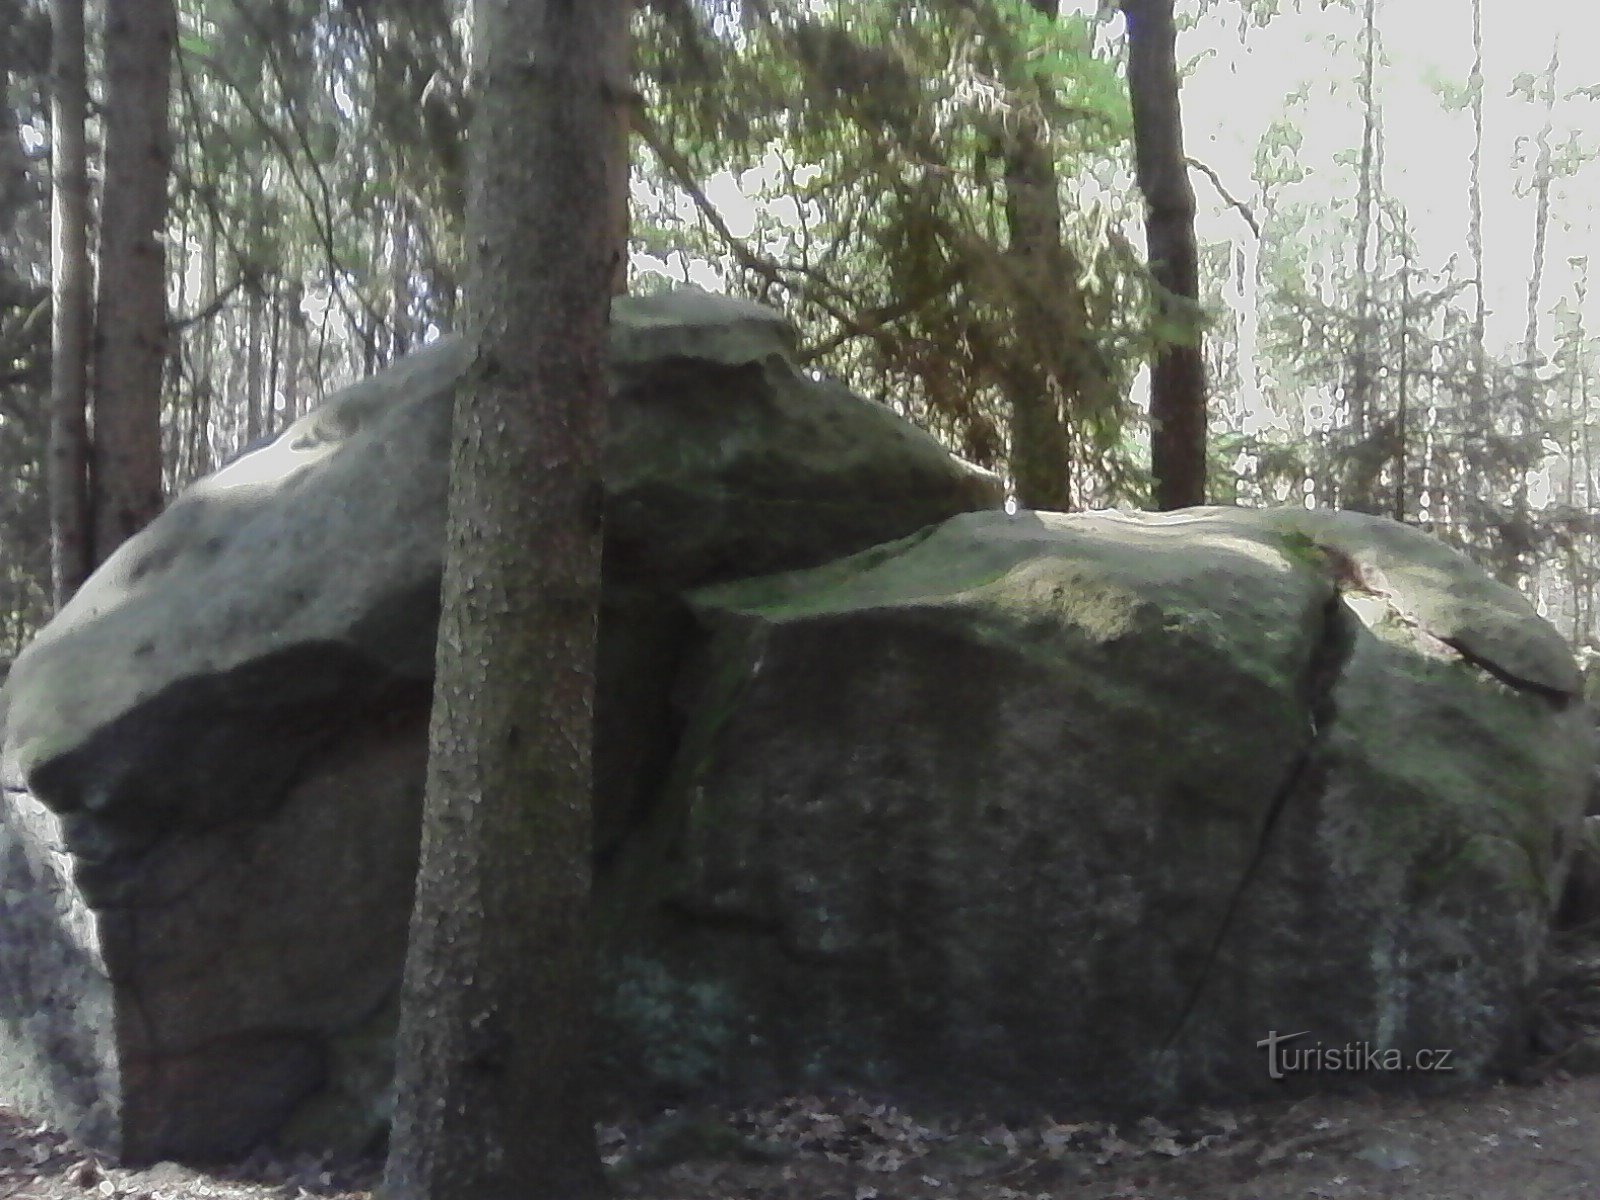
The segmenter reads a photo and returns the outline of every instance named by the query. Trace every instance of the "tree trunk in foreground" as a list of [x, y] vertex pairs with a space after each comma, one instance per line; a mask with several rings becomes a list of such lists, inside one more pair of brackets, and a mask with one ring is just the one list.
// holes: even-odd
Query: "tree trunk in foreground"
[[605, 422], [603, 352], [615, 251], [612, 196], [627, 183], [613, 124], [627, 81], [607, 78], [627, 22], [624, 0], [476, 0], [475, 95], [467, 240], [472, 254], [467, 317], [477, 350], [455, 414], [448, 535], [421, 854], [398, 1041], [395, 1114], [385, 1185], [389, 1200], [581, 1200], [606, 1194], [586, 1098], [587, 1032], [591, 1003], [588, 914], [591, 848], [591, 748], [602, 525], [599, 463]]
[[48, 482], [51, 535], [52, 600], [59, 610], [88, 576], [91, 564], [87, 409], [88, 404], [92, 277], [88, 245], [89, 193], [85, 126], [87, 106], [84, 0], [52, 0], [52, 32], [52, 360]]
[[[1122, 0], [1129, 42], [1129, 84], [1132, 107], [1138, 184], [1146, 202], [1146, 228], [1150, 269], [1163, 294], [1157, 298], [1158, 312], [1171, 318], [1160, 323], [1167, 328], [1192, 322], [1198, 314], [1198, 255], [1194, 226], [1196, 205], [1183, 146], [1172, 0]], [[1199, 330], [1190, 336], [1160, 349], [1151, 369], [1152, 462], [1156, 507], [1165, 510], [1205, 503], [1206, 451], [1206, 384]]]
[[92, 463], [93, 559], [96, 566], [159, 513], [162, 505], [161, 396], [167, 348], [166, 278], [161, 236], [165, 222], [172, 147], [169, 123], [169, 90], [177, 21], [172, 0], [120, 0], [107, 6], [105, 37], [106, 78], [105, 147], [95, 339]]
[[622, 186], [607, 198], [609, 226], [613, 243], [613, 258], [609, 284], [612, 295], [627, 295], [628, 285], [631, 218], [629, 171], [635, 95], [632, 88], [633, 68], [632, 42], [627, 30], [638, 0], [623, 0], [622, 34], [611, 39], [605, 49], [607, 57], [601, 68], [617, 89], [610, 121], [612, 143], [607, 150], [620, 164]]

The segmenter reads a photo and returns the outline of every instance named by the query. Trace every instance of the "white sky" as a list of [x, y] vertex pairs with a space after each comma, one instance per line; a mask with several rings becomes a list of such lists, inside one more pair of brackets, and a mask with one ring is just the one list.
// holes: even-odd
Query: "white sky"
[[[1359, 15], [1311, 1], [1241, 38], [1233, 5], [1225, 3], [1198, 28], [1180, 35], [1180, 56], [1185, 62], [1206, 55], [1185, 83], [1182, 99], [1189, 151], [1215, 168], [1240, 198], [1256, 190], [1248, 183], [1256, 144], [1270, 123], [1285, 112], [1284, 97], [1299, 88], [1309, 88], [1309, 97], [1293, 121], [1306, 137], [1301, 159], [1315, 174], [1296, 188], [1306, 195], [1351, 195], [1355, 174], [1334, 164], [1334, 154], [1359, 147], [1361, 132], [1357, 92]], [[1446, 112], [1431, 84], [1437, 79], [1464, 86], [1473, 60], [1469, 0], [1380, 0], [1378, 20], [1387, 63], [1380, 66], [1377, 80], [1386, 123], [1385, 188], [1408, 208], [1424, 266], [1438, 271], [1455, 254], [1466, 271], [1471, 114]], [[1526, 320], [1526, 290], [1531, 268], [1535, 205], [1530, 197], [1517, 195], [1531, 174], [1531, 141], [1543, 123], [1543, 107], [1508, 97], [1514, 77], [1546, 70], [1555, 36], [1562, 38], [1558, 93], [1600, 82], [1587, 49], [1600, 39], [1600, 5], [1573, 0], [1534, 5], [1527, 0], [1483, 0], [1485, 64], [1484, 228], [1491, 343], [1519, 343]], [[1593, 168], [1556, 186], [1542, 308], [1572, 288], [1568, 255], [1594, 253], [1594, 206], [1586, 195], [1600, 180]], [[1196, 176], [1204, 240], [1236, 235], [1239, 220], [1226, 214], [1209, 183]], [[1600, 118], [1598, 102], [1577, 98], [1557, 103], [1553, 143]], [[1530, 144], [1528, 167], [1516, 174], [1511, 165], [1519, 137]]]

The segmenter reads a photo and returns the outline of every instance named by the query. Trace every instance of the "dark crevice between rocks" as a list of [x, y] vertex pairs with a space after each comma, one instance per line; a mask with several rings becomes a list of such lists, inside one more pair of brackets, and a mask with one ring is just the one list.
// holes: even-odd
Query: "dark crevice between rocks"
[[1530, 693], [1550, 703], [1557, 712], [1562, 711], [1581, 698], [1572, 693], [1541, 682], [1518, 676], [1501, 665], [1475, 653], [1458, 638], [1438, 637], [1439, 641], [1459, 655], [1465, 661], [1513, 689]]
[[1249, 890], [1265, 862], [1279, 821], [1289, 802], [1298, 793], [1337, 714], [1333, 691], [1352, 653], [1355, 642], [1355, 619], [1336, 590], [1324, 604], [1320, 629], [1302, 682], [1302, 702], [1307, 714], [1308, 736], [1269, 802], [1252, 857], [1239, 876], [1205, 954], [1204, 962], [1162, 1044], [1163, 1052], [1172, 1050], [1200, 1001]]
[[597, 672], [600, 683], [594, 745], [594, 871], [597, 879], [608, 876], [632, 839], [652, 820], [679, 756], [687, 718], [674, 700], [674, 687], [699, 636], [692, 614], [679, 597], [667, 592], [626, 587], [608, 575], [601, 605]]

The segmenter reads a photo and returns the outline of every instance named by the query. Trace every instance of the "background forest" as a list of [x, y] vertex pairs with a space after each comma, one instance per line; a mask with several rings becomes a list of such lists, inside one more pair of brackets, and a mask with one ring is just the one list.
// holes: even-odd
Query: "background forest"
[[[1590, 283], [1599, 146], [1587, 120], [1600, 89], [1576, 51], [1593, 39], [1586, 5], [1544, 6], [1535, 21], [1513, 0], [1189, 0], [1178, 5], [1185, 133], [1199, 206], [1202, 312], [1153, 303], [1134, 168], [1123, 18], [1071, 0], [654, 0], [636, 15], [631, 288], [642, 292], [686, 281], [752, 296], [786, 311], [802, 332], [806, 362], [912, 417], [969, 458], [1007, 474], [1026, 504], [1064, 509], [1150, 502], [1146, 361], [1201, 327], [1210, 386], [1210, 499], [1222, 503], [1315, 503], [1387, 514], [1439, 534], [1527, 593], [1579, 645], [1596, 641], [1596, 449], [1590, 412], [1600, 341]], [[169, 319], [161, 402], [164, 481], [168, 496], [318, 403], [450, 326], [459, 306], [465, 120], [464, 14], [454, 0], [180, 0], [171, 114], [174, 150], [164, 237]], [[0, 0], [0, 572], [0, 655], [13, 654], [50, 613], [51, 9], [40, 0]], [[109, 101], [90, 87], [86, 132], [91, 181], [98, 181]], [[1046, 451], [1067, 468], [1043, 488], [1027, 456]], [[104, 47], [90, 41], [88, 79], [99, 80]]]

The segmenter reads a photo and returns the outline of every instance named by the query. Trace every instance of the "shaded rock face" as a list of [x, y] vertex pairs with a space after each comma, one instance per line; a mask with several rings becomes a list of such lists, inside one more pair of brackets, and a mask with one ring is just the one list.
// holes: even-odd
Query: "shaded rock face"
[[[4, 821], [0, 828], [0, 1089], [96, 1145], [136, 1158], [232, 1155], [279, 1128], [310, 1095], [342, 1089], [372, 1064], [347, 1060], [389, 1012], [403, 957], [415, 862], [445, 514], [451, 401], [468, 352], [449, 339], [342, 393], [268, 445], [196, 485], [111, 559], [17, 661], [4, 691]], [[801, 374], [792, 361], [792, 331], [768, 309], [689, 290], [616, 302], [610, 355], [612, 429], [603, 466], [608, 530], [601, 663], [599, 837], [609, 855], [669, 769], [678, 727], [668, 697], [692, 625], [682, 591], [754, 573], [818, 565], [973, 508], [999, 505], [1000, 486], [883, 408]]]
[[[1579, 674], [1560, 638], [1517, 596], [1426, 536], [1377, 518], [1296, 511], [1199, 510], [1162, 516], [1003, 514], [996, 485], [887, 412], [796, 371], [787, 327], [757, 306], [691, 292], [616, 306], [596, 780], [606, 1059], [633, 1087], [850, 1080], [1050, 1105], [1144, 1105], [1341, 1082], [1305, 1071], [1275, 1082], [1260, 1044], [1451, 1051], [1452, 1082], [1477, 1078], [1513, 1049], [1583, 805], [1592, 755]], [[135, 1158], [230, 1155], [267, 1136], [357, 1146], [379, 1129], [416, 852], [444, 514], [449, 405], [466, 353], [448, 341], [343, 394], [276, 440], [198, 485], [112, 560], [17, 662], [6, 687], [0, 853], [0, 1089], [96, 1145]]]
[[[741, 1013], [740, 1052], [783, 1077], [802, 1068], [968, 1096], [987, 1091], [1046, 1104], [1140, 1105], [1339, 1085], [1331, 1074], [1270, 1079], [1263, 1039], [1298, 1034], [1284, 1049], [1363, 1045], [1386, 1051], [1450, 1050], [1451, 1083], [1477, 1078], [1515, 1050], [1549, 916], [1585, 799], [1589, 737], [1574, 664], [1559, 637], [1519, 598], [1428, 537], [1381, 519], [1322, 513], [1205, 509], [1165, 516], [976, 513], [817, 571], [736, 583], [698, 593], [698, 613], [713, 634], [701, 657], [675, 787], [637, 877], [655, 880], [638, 954], [668, 975], [720, 991], [724, 1010]], [[1360, 1083], [1428, 1083], [1398, 1073]]]
[[1578, 832], [1564, 891], [1555, 922], [1557, 928], [1566, 931], [1595, 928], [1600, 922], [1600, 816], [1593, 815], [1591, 794], [1591, 812], [1585, 818]]

